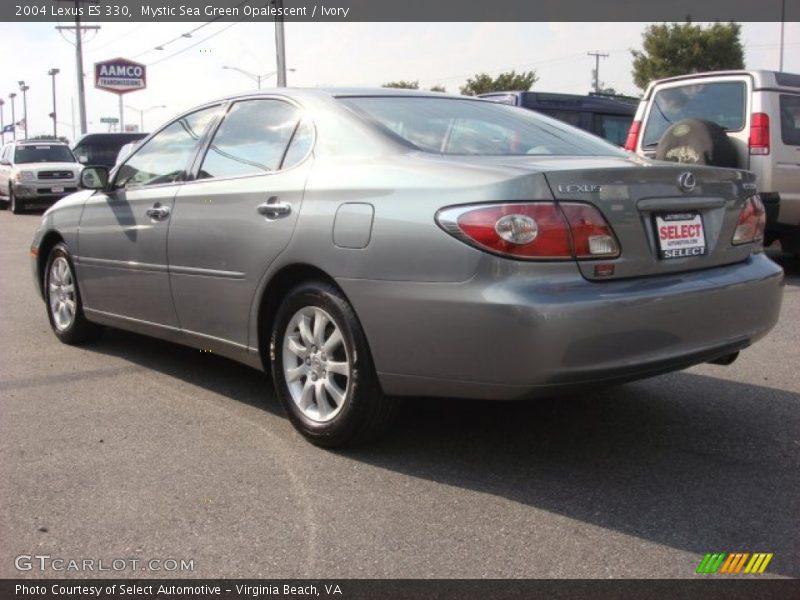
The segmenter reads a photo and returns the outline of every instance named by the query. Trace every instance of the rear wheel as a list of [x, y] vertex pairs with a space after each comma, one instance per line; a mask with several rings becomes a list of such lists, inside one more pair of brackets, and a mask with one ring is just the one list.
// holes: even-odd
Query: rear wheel
[[270, 342], [273, 379], [277, 394], [295, 428], [314, 444], [331, 448], [350, 446], [372, 439], [385, 430], [395, 414], [395, 400], [385, 397], [380, 388], [364, 333], [350, 304], [335, 287], [323, 282], [307, 282], [291, 290], [278, 311]]
[[82, 304], [74, 269], [67, 247], [64, 243], [59, 243], [50, 251], [44, 277], [44, 292], [48, 313], [49, 320], [54, 333], [63, 342], [69, 344], [76, 344], [96, 338], [101, 331], [101, 327], [86, 320], [83, 311]]
[[12, 186], [10, 186], [9, 189], [9, 200], [8, 200], [11, 212], [14, 214], [19, 214], [23, 212], [24, 208], [24, 204], [18, 200]]
[[800, 259], [800, 233], [793, 232], [791, 233], [783, 233], [780, 238], [781, 247], [783, 251], [792, 255], [796, 259]]

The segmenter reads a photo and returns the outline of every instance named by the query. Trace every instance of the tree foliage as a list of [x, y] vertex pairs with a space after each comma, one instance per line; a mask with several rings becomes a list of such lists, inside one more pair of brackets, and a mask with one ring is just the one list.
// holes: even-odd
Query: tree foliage
[[685, 74], [708, 71], [744, 68], [744, 52], [740, 37], [741, 26], [736, 23], [716, 23], [705, 28], [690, 22], [680, 23], [649, 25], [643, 33], [642, 50], [631, 50], [633, 57], [633, 78], [637, 86], [644, 90], [652, 80]]
[[441, 85], [434, 85], [429, 88], [429, 91], [436, 92], [446, 93], [446, 87]]
[[461, 93], [465, 95], [476, 95], [498, 91], [528, 91], [538, 79], [535, 71], [525, 71], [518, 73], [513, 70], [509, 72], [503, 73], [494, 78], [485, 73], [476, 74], [473, 78], [469, 78], [466, 84], [460, 88]]
[[414, 90], [419, 90], [419, 81], [413, 81], [399, 80], [388, 82], [383, 84], [382, 87], [387, 88], [407, 89]]

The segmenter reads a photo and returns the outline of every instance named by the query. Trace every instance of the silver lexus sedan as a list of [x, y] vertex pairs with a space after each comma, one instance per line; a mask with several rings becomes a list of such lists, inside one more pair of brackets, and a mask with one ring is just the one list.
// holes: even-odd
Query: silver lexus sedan
[[372, 438], [387, 426], [402, 395], [514, 399], [641, 378], [708, 361], [726, 363], [775, 326], [782, 298], [783, 273], [762, 251], [764, 210], [749, 172], [654, 162], [631, 155], [585, 132], [529, 111], [477, 99], [399, 90], [326, 90], [280, 89], [230, 97], [201, 105], [164, 125], [110, 172], [93, 166], [82, 172], [83, 191], [63, 199], [45, 213], [31, 247], [33, 272], [55, 335], [68, 345], [89, 341], [105, 326], [122, 328], [211, 351], [272, 373], [277, 394], [296, 428], [312, 442], [331, 448]]

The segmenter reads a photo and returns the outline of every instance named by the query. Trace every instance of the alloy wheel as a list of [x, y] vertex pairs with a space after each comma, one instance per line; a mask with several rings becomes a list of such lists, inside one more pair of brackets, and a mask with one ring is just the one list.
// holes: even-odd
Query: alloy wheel
[[59, 331], [64, 331], [72, 325], [75, 319], [76, 309], [76, 303], [75, 286], [70, 267], [65, 257], [59, 255], [53, 262], [49, 271], [48, 292], [50, 309], [55, 327]]
[[305, 417], [316, 422], [328, 422], [340, 413], [347, 397], [351, 381], [352, 363], [339, 325], [329, 313], [317, 306], [306, 306], [297, 311], [289, 321], [283, 336], [283, 367], [286, 384], [292, 399]]

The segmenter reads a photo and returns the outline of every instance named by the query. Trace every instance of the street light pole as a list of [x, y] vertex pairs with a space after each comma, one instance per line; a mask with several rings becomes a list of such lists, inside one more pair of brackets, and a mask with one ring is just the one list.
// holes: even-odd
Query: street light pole
[[3, 109], [5, 102], [3, 99], [0, 99], [0, 144], [4, 145], [5, 141], [4, 137], [5, 135], [5, 126], [3, 113]]
[[23, 115], [24, 131], [25, 139], [29, 138], [28, 137], [28, 133], [27, 110], [27, 102], [26, 93], [29, 89], [29, 86], [25, 84], [24, 80], [20, 80], [18, 83], [23, 94]]
[[[228, 70], [235, 70], [249, 78], [257, 83], [258, 89], [261, 89], [261, 83], [270, 77], [280, 73], [278, 71], [274, 71], [259, 75], [245, 70], [238, 67], [226, 66], [222, 66], [223, 69]], [[297, 70], [294, 68], [289, 68], [288, 71], [294, 72]]]
[[11, 101], [12, 119], [12, 126], [13, 124], [12, 132], [13, 140], [16, 141], [16, 131], [15, 108], [15, 101], [16, 93], [12, 93], [8, 94]]
[[57, 130], [56, 87], [55, 76], [61, 71], [57, 68], [51, 68], [48, 72], [52, 79], [52, 92], [53, 110], [52, 114], [53, 124], [53, 132], [54, 138], [58, 138]]
[[149, 107], [145, 109], [140, 109], [130, 105], [124, 105], [128, 108], [134, 111], [139, 113], [140, 119], [140, 132], [144, 133], [144, 114], [152, 110], [157, 109], [163, 109], [167, 108], [166, 105], [156, 105]]

